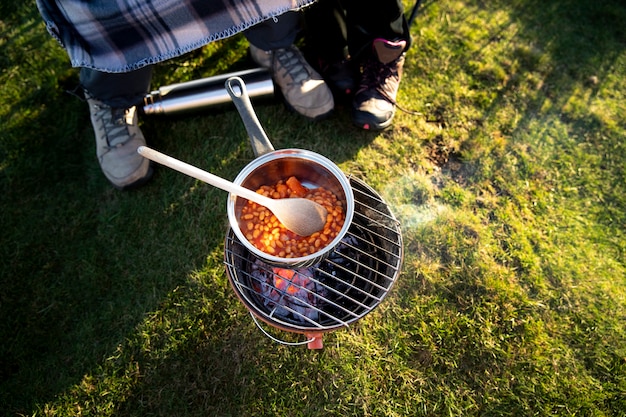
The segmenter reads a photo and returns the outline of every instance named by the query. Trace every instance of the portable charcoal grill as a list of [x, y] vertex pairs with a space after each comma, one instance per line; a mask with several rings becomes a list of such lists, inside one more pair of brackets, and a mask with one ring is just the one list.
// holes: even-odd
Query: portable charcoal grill
[[382, 198], [371, 188], [361, 180], [351, 177], [350, 182], [355, 198], [354, 218], [348, 232], [340, 244], [335, 247], [328, 257], [313, 267], [290, 270], [281, 269], [264, 263], [249, 252], [240, 242], [229, 227], [225, 242], [225, 262], [229, 280], [237, 295], [251, 313], [256, 324], [269, 336], [258, 323], [257, 318], [275, 328], [306, 335], [309, 349], [318, 349], [322, 347], [322, 333], [347, 327], [376, 308], [390, 291], [400, 271], [403, 255], [402, 239], [399, 224]]

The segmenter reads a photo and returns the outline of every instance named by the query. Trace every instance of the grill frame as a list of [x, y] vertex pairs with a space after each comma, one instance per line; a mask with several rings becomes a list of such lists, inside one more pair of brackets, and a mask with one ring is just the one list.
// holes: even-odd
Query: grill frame
[[[255, 260], [264, 261], [254, 256], [238, 239], [231, 227], [226, 231], [224, 260], [229, 281], [239, 299], [254, 316], [271, 326], [282, 330], [299, 333], [323, 332], [346, 328], [372, 311], [384, 300], [392, 289], [401, 271], [403, 259], [403, 243], [400, 225], [384, 200], [379, 194], [360, 179], [350, 176], [349, 181], [354, 194], [354, 217], [343, 241], [330, 252], [329, 256], [311, 268], [315, 275], [315, 280], [325, 288], [309, 292], [321, 305], [311, 305], [317, 311], [317, 318], [303, 317], [292, 310], [289, 314], [284, 314], [290, 309], [282, 304], [271, 303], [259, 290], [260, 280], [251, 273]], [[271, 269], [272, 265], [264, 264], [260, 268]]]

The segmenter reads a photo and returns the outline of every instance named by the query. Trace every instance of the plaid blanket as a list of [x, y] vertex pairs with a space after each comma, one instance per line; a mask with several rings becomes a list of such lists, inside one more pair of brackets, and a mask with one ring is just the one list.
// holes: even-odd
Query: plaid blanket
[[300, 9], [316, 0], [113, 0], [95, 1], [73, 0], [37, 0], [37, 6], [46, 24], [46, 28], [61, 44], [67, 52], [73, 67], [86, 67], [108, 72], [125, 72], [181, 55], [214, 41], [234, 35], [266, 19], [275, 18], [286, 11]]

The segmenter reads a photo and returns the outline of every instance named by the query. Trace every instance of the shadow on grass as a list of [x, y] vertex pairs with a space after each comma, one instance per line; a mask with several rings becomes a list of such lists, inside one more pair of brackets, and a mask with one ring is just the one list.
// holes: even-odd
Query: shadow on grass
[[[134, 192], [122, 193], [113, 190], [102, 175], [96, 161], [90, 124], [86, 105], [63, 91], [77, 84], [77, 76], [58, 55], [52, 57], [34, 46], [40, 41], [52, 46], [35, 10], [22, 6], [11, 15], [30, 22], [17, 32], [22, 20], [8, 23], [13, 41], [3, 52], [3, 68], [16, 72], [11, 81], [24, 84], [2, 117], [1, 167], [0, 175], [2, 231], [0, 249], [0, 312], [3, 318], [0, 324], [0, 402], [3, 414], [32, 414], [37, 404], [42, 405], [78, 386], [125, 343], [144, 322], [147, 313], [156, 311], [182, 288], [186, 288], [194, 271], [201, 270], [207, 262], [207, 256], [222, 244], [225, 231], [225, 195], [208, 187], [197, 187], [193, 180], [161, 171], [152, 184]], [[206, 126], [192, 122], [185, 134], [188, 148], [210, 156], [204, 162], [218, 172], [230, 163], [229, 155], [237, 151], [237, 142], [220, 138], [232, 136], [212, 129], [218, 145], [199, 134]], [[211, 303], [217, 310], [215, 321], [229, 316], [227, 305], [235, 303], [219, 299], [219, 288], [212, 288]], [[206, 279], [226, 288], [223, 268], [217, 268], [214, 276]]]
[[[2, 223], [0, 312], [3, 318], [0, 328], [0, 400], [3, 412], [29, 414], [69, 392], [87, 401], [99, 379], [115, 379], [119, 372], [129, 371], [129, 380], [120, 375], [120, 384], [130, 388], [117, 394], [140, 402], [141, 391], [161, 391], [169, 368], [173, 379], [193, 377], [181, 374], [180, 364], [199, 370], [196, 377], [211, 375], [204, 388], [214, 393], [232, 386], [244, 390], [230, 371], [231, 367], [253, 368], [254, 357], [246, 364], [226, 361], [224, 351], [236, 351], [238, 346], [259, 342], [256, 330], [251, 340], [239, 326], [252, 323], [245, 313], [241, 323], [232, 321], [243, 309], [228, 286], [221, 260], [211, 255], [221, 252], [226, 226], [226, 194], [165, 168], [157, 167], [154, 180], [142, 189], [124, 193], [113, 190], [102, 175], [96, 161], [90, 122], [85, 103], [65, 93], [78, 84], [77, 72], [69, 68], [61, 52], [51, 57], [36, 50], [37, 42], [49, 40], [34, 10], [14, 14], [32, 23], [12, 35], [16, 42], [26, 40], [32, 49], [7, 48], [6, 67], [14, 72], [15, 60], [22, 60], [18, 80], [33, 87], [19, 90], [21, 95], [4, 117], [2, 149]], [[143, 127], [150, 143], [168, 153], [230, 179], [253, 157], [240, 116], [230, 108], [217, 111], [167, 118], [144, 118]], [[154, 81], [166, 83], [212, 75], [212, 70], [237, 71], [248, 63], [230, 50], [241, 50], [240, 39], [225, 40], [208, 58], [195, 52], [201, 64], [192, 68], [174, 63], [160, 66]], [[196, 302], [185, 314], [193, 320], [185, 325], [199, 329], [196, 339], [183, 341], [181, 347], [164, 353], [155, 346], [157, 338], [171, 344], [177, 331], [166, 325], [150, 333], [151, 318], [175, 323], [178, 305]], [[269, 130], [298, 125], [300, 119], [274, 101], [257, 109], [271, 121]], [[306, 144], [310, 139], [301, 134], [272, 140], [276, 147]], [[182, 401], [186, 396], [173, 388], [166, 401]], [[144, 374], [136, 382], [130, 368], [136, 365]], [[200, 284], [194, 277], [199, 271], [208, 271]], [[220, 333], [226, 328], [232, 334], [215, 335], [209, 323]], [[221, 63], [210, 68], [211, 61]], [[149, 406], [158, 410], [158, 402]], [[190, 393], [200, 395], [189, 386]]]

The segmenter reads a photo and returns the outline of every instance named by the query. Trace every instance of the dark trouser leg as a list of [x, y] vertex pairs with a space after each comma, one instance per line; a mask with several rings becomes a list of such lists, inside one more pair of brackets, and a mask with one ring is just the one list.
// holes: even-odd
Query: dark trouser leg
[[[411, 39], [408, 26], [404, 14], [404, 8], [401, 0], [320, 0], [317, 4], [305, 10], [307, 26], [307, 41], [312, 40], [314, 50], [323, 57], [332, 59], [343, 51], [344, 46], [347, 42], [349, 53], [353, 58], [360, 57], [363, 51], [368, 51], [374, 39], [379, 38], [390, 40], [397, 40], [401, 39], [407, 41], [407, 50]], [[334, 52], [329, 52], [328, 49], [336, 48]]]
[[140, 103], [145, 95], [150, 91], [150, 85], [152, 77], [153, 66], [147, 66], [137, 70], [125, 73], [108, 73], [81, 67], [80, 76], [80, 81], [83, 88], [88, 91], [92, 97], [114, 108], [128, 108]]
[[305, 19], [305, 37], [307, 46], [321, 61], [330, 63], [343, 61], [349, 57], [345, 11], [338, 0], [320, 0], [313, 5], [305, 9], [304, 15]]
[[348, 29], [348, 36], [349, 48], [351, 55], [356, 56], [360, 55], [363, 51], [368, 50], [374, 39], [379, 38], [390, 40], [398, 40], [402, 39], [407, 41], [407, 49], [410, 42], [410, 35], [404, 14], [404, 8], [401, 0], [388, 0], [384, 1], [368, 0], [341, 0], [346, 10], [346, 22]]
[[280, 48], [285, 48], [293, 44], [300, 30], [300, 14], [297, 12], [287, 12], [277, 17], [277, 21], [269, 19], [254, 26], [244, 32], [244, 34], [250, 43], [258, 48], [267, 51]]

